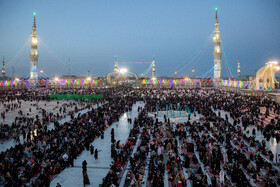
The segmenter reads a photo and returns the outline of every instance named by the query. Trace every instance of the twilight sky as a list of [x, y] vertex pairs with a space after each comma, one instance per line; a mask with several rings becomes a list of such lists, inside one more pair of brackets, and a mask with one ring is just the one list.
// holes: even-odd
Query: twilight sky
[[103, 76], [113, 71], [115, 55], [119, 62], [130, 62], [128, 63], [119, 63], [120, 67], [125, 67], [138, 74], [145, 72], [149, 67], [150, 63], [131, 63], [135, 62], [151, 62], [154, 55], [156, 66], [156, 75], [174, 75], [175, 70], [181, 76], [192, 75], [193, 68], [196, 76], [204, 74], [213, 67], [213, 50], [212, 33], [214, 29], [215, 15], [214, 7], [218, 7], [218, 17], [220, 24], [222, 42], [227, 57], [222, 57], [222, 75], [229, 76], [231, 69], [236, 72], [238, 55], [240, 60], [242, 74], [253, 74], [267, 62], [270, 52], [273, 59], [280, 61], [280, 0], [274, 0], [187, 0], [96, 0], [46, 0], [42, 1], [34, 0], [0, 0], [0, 57], [5, 56], [6, 64], [10, 61], [6, 68], [7, 75], [11, 75], [14, 66], [16, 76], [26, 76], [29, 72], [29, 64], [30, 42], [24, 47], [31, 34], [33, 21], [33, 11], [36, 11], [37, 31], [39, 38], [38, 52], [39, 56], [39, 69], [44, 71], [48, 76], [68, 74], [68, 63], [70, 57], [71, 74], [84, 75], [90, 74], [96, 76]]

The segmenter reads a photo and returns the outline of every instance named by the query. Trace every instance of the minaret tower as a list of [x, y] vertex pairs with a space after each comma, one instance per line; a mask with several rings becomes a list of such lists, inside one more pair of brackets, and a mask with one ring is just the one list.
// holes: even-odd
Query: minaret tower
[[114, 72], [117, 73], [118, 71], [118, 66], [116, 56], [115, 57], [115, 61], [114, 68]]
[[156, 78], [155, 73], [155, 61], [153, 57], [152, 68], [152, 79], [155, 79]]
[[215, 7], [216, 15], [216, 19], [215, 23], [214, 36], [213, 40], [214, 44], [214, 50], [213, 54], [214, 58], [214, 79], [220, 79], [221, 75], [221, 54], [222, 56], [221, 47], [221, 43], [220, 32], [218, 18], [217, 13], [218, 9], [216, 8]]
[[238, 58], [238, 62], [237, 69], [237, 74], [239, 78], [241, 72], [240, 69], [240, 65], [239, 56]]
[[31, 36], [32, 37], [31, 41], [31, 45], [30, 62], [30, 79], [38, 79], [38, 74], [37, 70], [38, 66], [38, 51], [37, 53], [38, 43], [36, 29], [36, 14], [35, 12], [33, 13], [34, 17], [34, 21], [32, 29], [33, 30]]
[[4, 58], [3, 56], [2, 69], [2, 77], [5, 77], [5, 63]]

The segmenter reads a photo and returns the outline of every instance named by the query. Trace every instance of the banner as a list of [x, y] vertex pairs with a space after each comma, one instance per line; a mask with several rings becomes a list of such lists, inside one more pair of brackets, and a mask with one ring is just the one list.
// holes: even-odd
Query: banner
[[50, 97], [50, 99], [65, 100], [81, 99], [90, 100], [97, 100], [103, 97], [103, 95], [101, 94], [89, 95], [85, 95], [69, 94], [51, 94]]

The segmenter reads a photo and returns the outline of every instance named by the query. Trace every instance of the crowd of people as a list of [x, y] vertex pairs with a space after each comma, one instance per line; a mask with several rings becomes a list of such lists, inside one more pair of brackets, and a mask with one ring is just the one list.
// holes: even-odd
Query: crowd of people
[[[32, 110], [31, 108], [27, 109], [25, 107], [26, 113], [22, 113], [24, 109], [21, 109], [21, 100], [16, 100], [13, 102], [8, 103], [4, 102], [2, 105], [4, 112], [3, 116], [10, 114], [15, 120], [5, 121], [5, 117], [2, 117], [2, 121], [0, 124], [0, 139], [8, 139], [13, 138], [16, 142], [20, 142], [20, 137], [22, 134], [22, 139], [25, 140], [25, 138], [30, 137], [30, 133], [34, 132], [36, 130], [41, 128], [46, 129], [50, 122], [54, 122], [66, 117], [66, 116], [70, 116], [75, 112], [77, 112], [86, 108], [89, 106], [89, 103], [76, 101], [65, 101], [62, 105], [59, 101], [48, 111], [44, 108], [46, 105], [39, 107], [38, 103], [43, 100], [38, 100], [33, 104], [31, 103], [35, 109]], [[30, 113], [35, 111], [36, 115], [31, 116]], [[56, 113], [53, 111], [56, 109]], [[14, 114], [18, 114], [15, 116]]]
[[119, 117], [125, 112], [130, 111], [134, 101], [128, 96], [126, 98], [122, 97], [122, 90], [112, 97], [106, 98], [106, 102], [103, 102], [101, 107], [95, 108], [91, 105], [90, 110], [83, 114], [76, 117], [72, 116], [71, 121], [63, 124], [56, 124], [54, 129], [50, 130], [42, 129], [38, 129], [33, 138], [27, 138], [23, 144], [19, 143], [15, 146], [5, 151], [0, 153], [1, 175], [1, 185], [8, 186], [20, 186], [24, 185], [39, 186], [49, 186], [51, 179], [58, 174], [65, 168], [73, 165], [73, 160], [85, 149], [89, 150], [91, 142], [97, 137], [101, 136], [107, 127], [113, 123], [118, 121]]
[[[166, 182], [170, 186], [276, 186], [280, 185], [280, 168], [277, 164], [277, 154], [274, 154], [266, 142], [275, 137], [277, 145], [279, 140], [280, 120], [279, 116], [280, 106], [265, 96], [247, 96], [234, 92], [229, 92], [213, 89], [135, 89], [122, 87], [108, 89], [86, 90], [61, 90], [51, 91], [55, 93], [72, 93], [89, 94], [90, 92], [103, 94], [102, 106], [93, 109], [94, 102], [86, 102], [90, 109], [87, 113], [73, 117], [71, 121], [63, 124], [56, 124], [54, 129], [50, 130], [39, 128], [32, 138], [27, 138], [23, 144], [19, 144], [0, 154], [0, 162], [1, 166], [0, 175], [3, 186], [21, 185], [48, 186], [51, 179], [61, 172], [66, 167], [73, 166], [73, 161], [85, 149], [93, 151], [90, 145], [96, 138], [103, 135], [106, 128], [119, 120], [120, 115], [132, 109], [132, 105], [137, 101], [145, 101], [145, 108], [138, 108], [139, 114], [134, 120], [128, 119], [133, 124], [126, 142], [122, 145], [120, 141], [116, 141], [114, 128], [111, 132], [111, 151], [112, 163], [109, 171], [103, 179], [101, 186], [118, 186], [122, 184], [126, 186], [164, 186]], [[157, 116], [157, 111], [172, 110], [187, 111], [188, 116], [184, 122], [174, 121], [167, 116]], [[262, 141], [256, 137], [257, 132], [263, 135]], [[86, 168], [83, 167], [83, 174], [86, 174]]]
[[[267, 98], [243, 96], [236, 93], [224, 92], [216, 90], [203, 91], [198, 89], [192, 90], [152, 90], [152, 95], [144, 97], [146, 102], [145, 113], [152, 111], [156, 114], [156, 109], [157, 105], [163, 111], [171, 104], [175, 108], [179, 105], [183, 111], [185, 105], [191, 110], [192, 115], [196, 111], [200, 118], [192, 122], [188, 121], [184, 123], [171, 123], [166, 117], [162, 119], [162, 122], [158, 122], [157, 115], [155, 121], [151, 123], [147, 123], [148, 117], [145, 115], [139, 116], [141, 123], [135, 123], [143, 132], [139, 141], [138, 146], [133, 156], [132, 151], [133, 147], [128, 146], [130, 151], [120, 152], [119, 156], [127, 158], [121, 168], [113, 169], [116, 165], [115, 161], [113, 166], [103, 181], [104, 186], [113, 184], [118, 186], [127, 165], [131, 166], [125, 177], [125, 186], [137, 186], [146, 181], [149, 186], [162, 186], [164, 179], [166, 169], [168, 174], [168, 182], [169, 186], [187, 186], [187, 182], [193, 186], [219, 186], [223, 185], [228, 186], [274, 186], [279, 185], [279, 168], [274, 160], [275, 155], [266, 146], [265, 140], [261, 141], [256, 140], [255, 133], [249, 134], [247, 130], [248, 125], [252, 127], [252, 132], [257, 130], [253, 127], [259, 125], [264, 129], [269, 125], [271, 129], [278, 130], [278, 121], [270, 124], [248, 124], [244, 119], [250, 115], [255, 116], [247, 106], [260, 100], [258, 107], [266, 107], [273, 106], [277, 108], [277, 104], [271, 101]], [[145, 175], [145, 163], [149, 157], [149, 164], [148, 171]], [[223, 118], [221, 115], [222, 109], [226, 114]], [[128, 141], [124, 147], [130, 144]], [[259, 116], [263, 115], [259, 112]], [[109, 180], [113, 178], [116, 180]]]

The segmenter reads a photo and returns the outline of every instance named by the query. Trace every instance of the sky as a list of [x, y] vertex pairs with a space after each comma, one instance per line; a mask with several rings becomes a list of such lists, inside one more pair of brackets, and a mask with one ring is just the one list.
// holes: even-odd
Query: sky
[[176, 76], [203, 75], [211, 76], [211, 70], [214, 66], [213, 57], [213, 43], [212, 39], [215, 19], [215, 10], [217, 6], [223, 47], [222, 68], [222, 73], [224, 77], [232, 76], [236, 73], [238, 56], [241, 64], [241, 74], [254, 74], [268, 61], [270, 53], [272, 59], [280, 61], [280, 0], [274, 0], [140, 0], [46, 0], [42, 1], [34, 0], [0, 0], [0, 57], [5, 56], [7, 74], [11, 76], [13, 66], [16, 76], [25, 76], [29, 74], [30, 37], [33, 23], [33, 12], [36, 12], [37, 33], [39, 37], [38, 53], [39, 57], [39, 69], [49, 76], [69, 74], [69, 63], [71, 74], [82, 75], [105, 76], [114, 70], [114, 59], [116, 55], [120, 68], [127, 68], [131, 71], [140, 74], [147, 72], [154, 57], [156, 65], [156, 76], [174, 76], [177, 71]]

